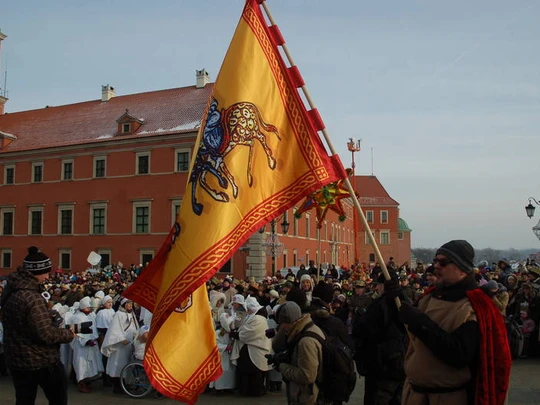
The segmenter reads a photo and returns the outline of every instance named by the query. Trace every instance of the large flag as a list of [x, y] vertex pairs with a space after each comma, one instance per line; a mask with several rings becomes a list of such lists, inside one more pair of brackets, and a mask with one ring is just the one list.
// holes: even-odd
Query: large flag
[[316, 110], [307, 111], [298, 91], [303, 83], [297, 67], [287, 67], [278, 50], [284, 42], [277, 26], [268, 26], [261, 11], [260, 0], [247, 0], [246, 4], [215, 84], [198, 136], [188, 182], [177, 221], [166, 242], [154, 260], [125, 294], [154, 313], [145, 361], [145, 369], [154, 387], [167, 396], [188, 403], [194, 403], [206, 384], [219, 376], [221, 370], [205, 287], [205, 283], [256, 230], [292, 206], [305, 196], [326, 184], [347, 176], [338, 157], [328, 155], [318, 133], [324, 126]]

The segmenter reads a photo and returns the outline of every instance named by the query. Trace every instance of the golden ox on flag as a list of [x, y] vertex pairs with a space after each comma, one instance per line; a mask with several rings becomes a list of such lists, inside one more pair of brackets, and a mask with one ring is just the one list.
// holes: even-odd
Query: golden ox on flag
[[287, 66], [280, 56], [279, 47], [285, 43], [276, 25], [268, 26], [262, 13], [260, 0], [247, 0], [246, 4], [213, 89], [198, 135], [188, 182], [177, 221], [160, 251], [135, 283], [124, 294], [152, 311], [153, 315], [144, 363], [145, 370], [153, 386], [167, 397], [193, 404], [209, 382], [219, 378], [221, 367], [205, 284], [230, 258], [237, 249], [257, 230], [309, 194], [327, 184], [347, 176], [338, 157], [328, 155], [318, 133], [324, 126], [316, 110], [306, 110], [298, 91], [303, 83], [297, 68]]

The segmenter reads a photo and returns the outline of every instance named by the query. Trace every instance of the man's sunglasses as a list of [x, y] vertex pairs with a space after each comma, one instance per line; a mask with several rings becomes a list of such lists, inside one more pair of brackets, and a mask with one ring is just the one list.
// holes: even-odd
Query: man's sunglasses
[[433, 265], [437, 264], [438, 263], [440, 267], [444, 267], [448, 265], [454, 263], [450, 260], [446, 258], [444, 259], [433, 258]]

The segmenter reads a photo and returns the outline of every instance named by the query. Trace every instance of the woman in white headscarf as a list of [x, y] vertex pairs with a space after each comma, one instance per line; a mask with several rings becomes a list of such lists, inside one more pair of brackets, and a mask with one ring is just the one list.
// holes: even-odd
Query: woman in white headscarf
[[210, 302], [212, 318], [214, 322], [214, 329], [217, 329], [220, 325], [220, 317], [225, 311], [225, 307], [224, 309], [226, 298], [224, 293], [216, 292], [210, 295]]
[[231, 359], [232, 341], [229, 335], [234, 319], [227, 312], [220, 315], [220, 326], [216, 331], [217, 346], [221, 356], [222, 374], [215, 382], [211, 382], [209, 386], [219, 391], [226, 390], [232, 390], [236, 388], [236, 369], [235, 365], [231, 363]]
[[242, 324], [236, 333], [230, 333], [231, 337], [235, 338], [231, 359], [237, 366], [236, 371], [237, 383], [240, 394], [248, 396], [260, 396], [266, 393], [265, 379], [266, 373], [272, 368], [268, 364], [267, 359], [265, 355], [269, 354], [271, 349], [271, 341], [267, 338], [265, 333], [268, 327], [266, 310], [257, 301], [254, 297], [248, 297], [246, 300], [247, 315]]
[[70, 324], [80, 324], [84, 322], [92, 322], [92, 333], [78, 333], [71, 343], [73, 351], [73, 367], [75, 371], [78, 384], [78, 390], [83, 393], [90, 392], [89, 382], [100, 377], [104, 369], [101, 357], [97, 343], [98, 334], [95, 322], [95, 315], [92, 309], [91, 297], [85, 297], [80, 301], [79, 310], [70, 318]]
[[310, 275], [309, 274], [305, 274], [301, 276], [300, 283], [300, 288], [305, 291], [306, 297], [306, 307], [310, 305], [312, 300], [312, 294], [314, 287], [314, 282]]
[[233, 318], [234, 322], [233, 326], [231, 328], [236, 330], [240, 327], [242, 323], [246, 316], [246, 307], [245, 300], [244, 296], [240, 294], [233, 295], [230, 311], [230, 313]]
[[119, 309], [116, 313], [105, 336], [101, 349], [102, 354], [108, 357], [106, 372], [111, 378], [114, 393], [123, 393], [120, 383], [119, 378], [123, 367], [133, 360], [132, 354], [134, 348], [133, 344], [134, 340], [137, 335], [139, 327], [136, 317], [133, 311], [133, 302], [123, 297]]

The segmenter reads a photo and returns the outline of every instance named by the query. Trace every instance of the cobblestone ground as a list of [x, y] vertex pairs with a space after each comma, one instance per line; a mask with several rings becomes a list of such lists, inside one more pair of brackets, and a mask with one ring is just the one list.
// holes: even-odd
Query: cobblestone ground
[[[508, 405], [540, 405], [540, 359], [527, 359], [525, 360], [517, 360], [513, 365], [511, 380], [511, 384]], [[69, 385], [69, 405], [88, 405], [89, 401], [92, 403], [122, 405], [132, 404], [143, 405], [171, 405], [179, 403], [169, 399], [158, 399], [152, 394], [142, 399], [133, 399], [127, 396], [112, 394], [112, 388], [103, 387], [98, 381], [92, 385], [93, 391], [88, 394], [82, 394], [78, 392], [75, 385]], [[286, 400], [283, 389], [281, 393], [271, 393], [259, 398], [245, 398], [232, 394], [219, 395], [207, 393], [200, 396], [198, 404], [205, 405], [222, 405], [224, 400], [229, 403], [251, 405], [262, 405], [285, 404]], [[14, 393], [10, 377], [0, 377], [0, 405], [8, 405], [15, 404]], [[354, 392], [350, 404], [361, 404], [363, 396], [363, 380], [360, 379]], [[48, 405], [47, 400], [40, 391], [35, 405]]]

